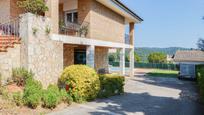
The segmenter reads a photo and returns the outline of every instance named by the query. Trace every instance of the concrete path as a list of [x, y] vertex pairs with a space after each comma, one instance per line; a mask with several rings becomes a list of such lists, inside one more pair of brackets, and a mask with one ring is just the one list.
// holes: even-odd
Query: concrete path
[[64, 110], [57, 112], [52, 113], [48, 115], [204, 115], [204, 107], [198, 103], [197, 98], [196, 84], [194, 82], [186, 81], [181, 81], [177, 79], [173, 78], [157, 78], [145, 77], [143, 76], [144, 72], [135, 73], [137, 77], [126, 80], [125, 95], [112, 97], [108, 99], [100, 99], [89, 103], [73, 105]]

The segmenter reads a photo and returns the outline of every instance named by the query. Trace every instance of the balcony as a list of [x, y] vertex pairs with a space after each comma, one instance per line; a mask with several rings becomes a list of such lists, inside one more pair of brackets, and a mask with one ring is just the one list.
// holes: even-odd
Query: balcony
[[59, 29], [59, 34], [72, 36], [81, 37], [87, 37], [89, 33], [89, 23], [87, 22], [80, 23], [74, 22], [76, 23], [70, 22], [65, 22], [67, 23], [60, 22]]

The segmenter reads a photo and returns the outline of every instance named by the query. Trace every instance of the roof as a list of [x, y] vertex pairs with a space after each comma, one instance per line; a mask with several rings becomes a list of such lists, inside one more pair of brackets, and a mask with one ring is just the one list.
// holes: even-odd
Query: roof
[[127, 23], [128, 21], [128, 23], [131, 22], [139, 23], [143, 21], [144, 20], [140, 17], [134, 12], [130, 9], [124, 4], [119, 0], [95, 0], [101, 3], [105, 6], [109, 8], [117, 13], [118, 13], [125, 17]]
[[174, 57], [174, 61], [177, 62], [204, 62], [204, 52], [202, 51], [197, 50], [193, 50], [191, 51], [177, 51]]
[[112, 1], [117, 3], [119, 6], [120, 7], [125, 10], [130, 14], [140, 21], [142, 21], [144, 20], [140, 17], [134, 12], [121, 2], [118, 0], [112, 0]]

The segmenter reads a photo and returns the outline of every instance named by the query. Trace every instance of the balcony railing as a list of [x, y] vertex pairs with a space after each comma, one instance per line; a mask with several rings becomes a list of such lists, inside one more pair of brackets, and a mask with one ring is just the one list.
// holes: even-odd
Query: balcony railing
[[75, 36], [82, 37], [87, 37], [89, 30], [89, 23], [87, 22], [79, 23], [75, 23], [69, 22], [65, 24], [63, 23], [64, 24], [60, 24], [60, 32], [58, 33], [65, 35]]
[[19, 37], [19, 18], [16, 18], [12, 19], [8, 19], [8, 20], [3, 22], [2, 20], [0, 23], [0, 36], [8, 36]]

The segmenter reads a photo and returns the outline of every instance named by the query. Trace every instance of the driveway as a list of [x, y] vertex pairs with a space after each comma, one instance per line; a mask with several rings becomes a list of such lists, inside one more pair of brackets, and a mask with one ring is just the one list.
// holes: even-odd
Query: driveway
[[125, 94], [121, 96], [116, 96], [106, 99], [101, 99], [83, 104], [75, 104], [68, 108], [58, 112], [52, 113], [48, 115], [107, 115], [162, 115], [204, 115], [204, 107], [198, 103], [197, 98], [196, 84], [194, 82], [186, 81], [181, 81], [175, 78], [161, 78], [145, 77], [144, 72], [136, 72], [136, 77], [132, 78], [127, 78], [125, 88]]

